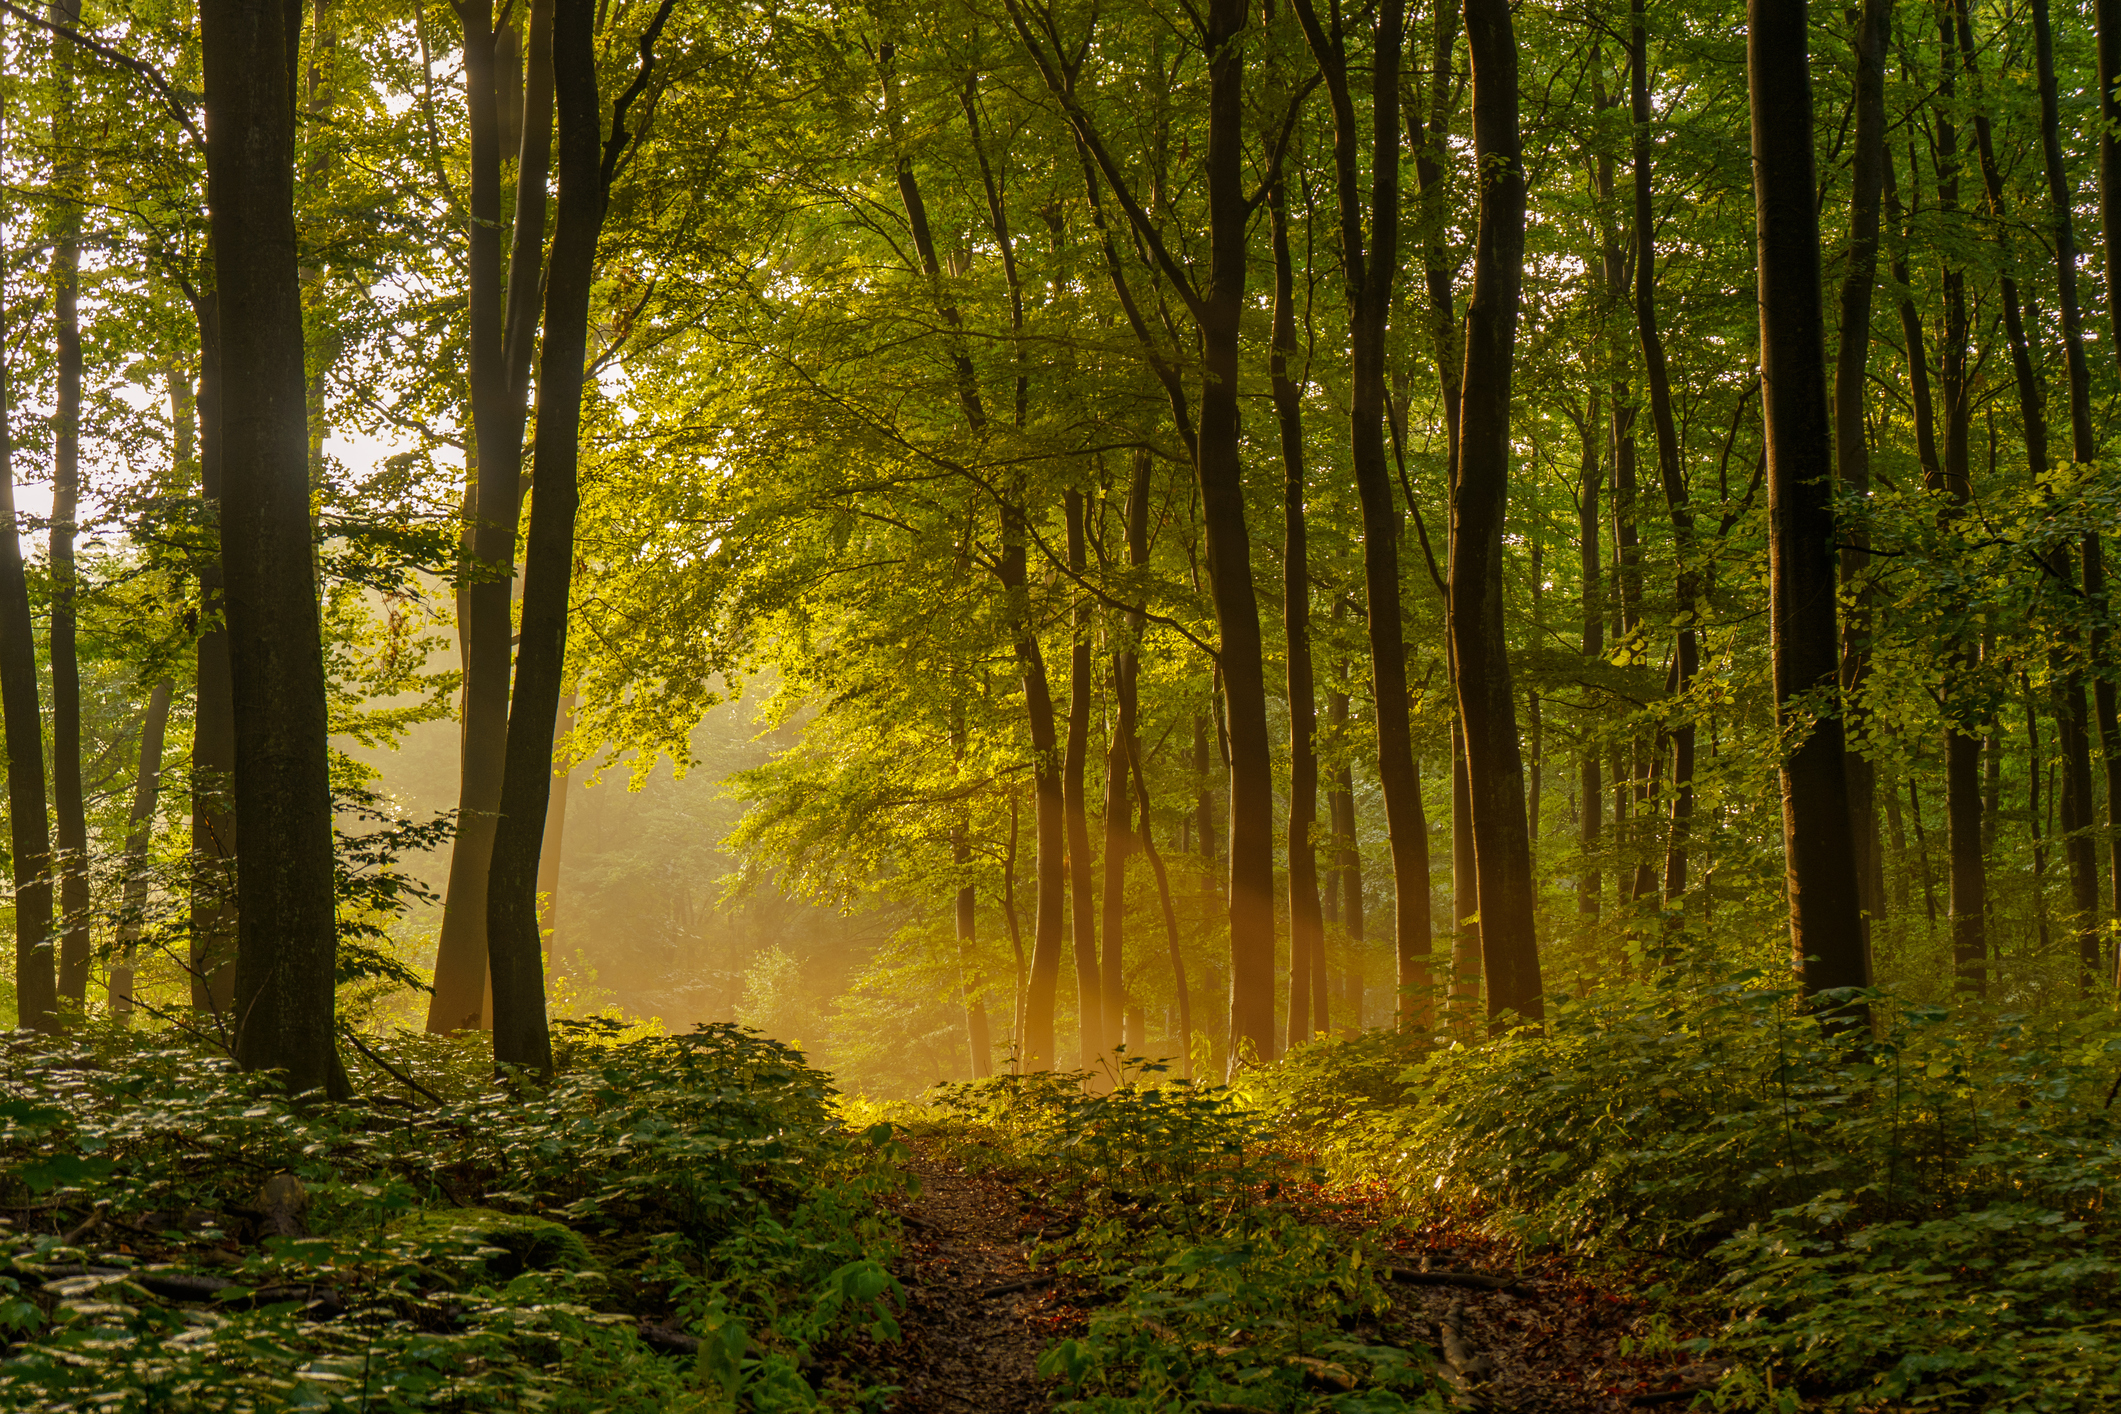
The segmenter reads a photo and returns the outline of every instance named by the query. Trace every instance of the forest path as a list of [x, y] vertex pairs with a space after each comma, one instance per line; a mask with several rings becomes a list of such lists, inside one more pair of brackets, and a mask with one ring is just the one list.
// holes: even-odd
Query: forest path
[[967, 1174], [930, 1141], [906, 1137], [913, 1152], [906, 1166], [921, 1178], [921, 1192], [903, 1207], [907, 1250], [897, 1270], [908, 1299], [901, 1323], [906, 1341], [894, 1354], [904, 1392], [893, 1405], [894, 1414], [1019, 1414], [1048, 1408], [1052, 1384], [1036, 1375], [1037, 1356], [1052, 1341], [1052, 1328], [1069, 1320], [1046, 1311], [1053, 1301], [1051, 1282], [1036, 1279], [1029, 1265], [1030, 1244], [1038, 1236], [1014, 1187], [994, 1178]]

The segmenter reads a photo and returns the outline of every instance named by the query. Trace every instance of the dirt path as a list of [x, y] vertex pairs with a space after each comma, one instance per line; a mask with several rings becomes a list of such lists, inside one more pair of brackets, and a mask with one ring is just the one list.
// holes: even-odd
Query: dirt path
[[1026, 1286], [1031, 1233], [1019, 1232], [1025, 1221], [1016, 1190], [999, 1180], [969, 1175], [938, 1155], [935, 1148], [915, 1138], [909, 1167], [921, 1177], [923, 1191], [905, 1206], [907, 1251], [898, 1271], [909, 1303], [901, 1322], [906, 1340], [894, 1354], [904, 1392], [893, 1405], [894, 1414], [1021, 1414], [1047, 1409], [1052, 1386], [1035, 1374], [1036, 1357], [1052, 1341], [1055, 1326], [1073, 1323], [1052, 1313], [1051, 1285]]

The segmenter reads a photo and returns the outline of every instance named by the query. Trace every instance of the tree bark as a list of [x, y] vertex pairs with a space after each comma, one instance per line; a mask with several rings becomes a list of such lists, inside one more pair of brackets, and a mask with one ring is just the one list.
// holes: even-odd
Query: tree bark
[[464, 655], [460, 796], [426, 1029], [437, 1034], [492, 1025], [487, 1008], [490, 871], [505, 764], [510, 697], [511, 602], [520, 509], [521, 420], [508, 415], [510, 384], [506, 342], [509, 300], [504, 289], [501, 238], [501, 163], [492, 0], [467, 0], [453, 6], [462, 24], [470, 161], [467, 273], [467, 371], [472, 430], [473, 513], [465, 536], [469, 561], [458, 594]]
[[[1636, 324], [1650, 398], [1661, 482], [1674, 532], [1680, 622], [1675, 637], [1673, 694], [1683, 706], [1699, 661], [1693, 618], [1703, 590], [1695, 560], [1694, 525], [1681, 464], [1669, 373], [1656, 309], [1656, 254], [1649, 126], [1652, 116], [1649, 96], [1645, 0], [1631, 0], [1631, 88]], [[1692, 809], [1695, 729], [1690, 716], [1684, 716], [1666, 732], [1671, 745], [1671, 829], [1664, 862], [1663, 901], [1671, 925], [1676, 926], [1687, 885], [1687, 838]]]
[[1451, 726], [1452, 756], [1452, 855], [1454, 938], [1449, 996], [1454, 1025], [1469, 1025], [1480, 993], [1481, 955], [1478, 890], [1470, 788], [1462, 722], [1455, 719]]
[[[191, 765], [190, 993], [192, 1007], [213, 1017], [219, 1030], [229, 1025], [234, 1002], [237, 922], [235, 860], [238, 837], [232, 790], [235, 756], [234, 707], [222, 560], [216, 550], [200, 567], [200, 628], [195, 645], [196, 674]], [[218, 526], [222, 512], [222, 433], [219, 302], [210, 288], [195, 296], [194, 310], [200, 336], [200, 374], [197, 397], [201, 494], [209, 524]]]
[[[0, 252], [0, 719], [4, 717], [12, 874], [16, 893], [14, 974], [19, 1027], [48, 1034], [58, 1030], [57, 983], [42, 717], [33, 623], [21, 550], [15, 500], [10, 374], [5, 323], [5, 252]], [[4, 231], [6, 190], [0, 187], [0, 231]]]
[[110, 969], [108, 995], [111, 1014], [122, 1022], [133, 1013], [135, 960], [149, 895], [147, 861], [160, 782], [162, 757], [174, 684], [165, 677], [153, 685], [142, 721], [137, 778], [129, 816], [121, 899], [121, 919], [117, 931], [118, 951]]
[[[1365, 939], [1365, 903], [1351, 764], [1344, 758], [1334, 774], [1328, 801], [1338, 895], [1344, 931], [1351, 943], [1359, 946]], [[1347, 693], [1337, 690], [1328, 693], [1328, 721], [1337, 742], [1346, 742], [1350, 721], [1350, 706]]]
[[[82, 725], [76, 603], [78, 588], [75, 541], [80, 492], [79, 458], [82, 384], [82, 349], [79, 310], [80, 260], [80, 165], [74, 151], [74, 46], [55, 37], [53, 47], [55, 88], [51, 130], [56, 152], [53, 256], [55, 407], [53, 421], [52, 506], [47, 559], [51, 595], [48, 646], [52, 692], [52, 792], [56, 831], [59, 901], [58, 993], [77, 1010], [84, 1006], [91, 961], [88, 841], [81, 769]], [[61, 29], [71, 30], [78, 21], [78, 0], [54, 0], [50, 16]]]
[[[1579, 547], [1583, 602], [1581, 652], [1587, 665], [1604, 661], [1604, 615], [1600, 545], [1600, 496], [1603, 468], [1599, 453], [1596, 393], [1579, 425], [1580, 443]], [[1587, 744], [1580, 753], [1580, 859], [1577, 882], [1578, 911], [1586, 944], [1591, 941], [1601, 909], [1602, 879], [1596, 863], [1601, 845], [1604, 808], [1602, 775], [1596, 744]]]
[[[1093, 612], [1087, 600], [1079, 595], [1073, 613], [1070, 659], [1070, 698], [1063, 765], [1063, 800], [1066, 816], [1070, 887], [1070, 924], [1078, 986], [1079, 1024], [1079, 1069], [1091, 1070], [1107, 1049], [1096, 935], [1097, 900], [1094, 863], [1090, 850], [1085, 779], [1092, 686], [1090, 634]], [[1079, 579], [1087, 567], [1082, 493], [1071, 489], [1063, 493], [1069, 570]]]
[[563, 741], [573, 728], [576, 693], [571, 690], [562, 698], [555, 720], [553, 734], [554, 767], [551, 798], [547, 811], [539, 853], [537, 892], [539, 900], [539, 926], [549, 967], [556, 975], [560, 968], [558, 931], [559, 873], [564, 848], [567, 789], [571, 780], [571, 763], [560, 756]]
[[222, 507], [221, 540], [233, 704], [235, 813], [246, 844], [237, 877], [236, 1056], [247, 1069], [282, 1069], [292, 1092], [345, 1085], [333, 1046], [335, 913], [325, 687], [309, 506], [304, 345], [293, 209], [295, 16], [290, 7], [256, 0], [203, 0], [201, 14], [208, 148], [208, 192], [220, 331]]
[[[1122, 1014], [1126, 1005], [1124, 958], [1126, 861], [1136, 845], [1130, 826], [1132, 802], [1128, 787], [1129, 771], [1137, 748], [1139, 645], [1146, 626], [1146, 603], [1138, 598], [1122, 620], [1115, 621], [1118, 631], [1112, 657], [1112, 684], [1115, 720], [1106, 762], [1105, 821], [1101, 976], [1103, 1010], [1107, 1017]], [[1132, 451], [1126, 511], [1126, 536], [1129, 567], [1139, 572], [1148, 564], [1148, 532], [1152, 463], [1147, 447]], [[1145, 823], [1143, 848], [1148, 848]]]
[[[1869, 448], [1864, 421], [1872, 314], [1886, 168], [1884, 74], [1894, 0], [1862, 0], [1855, 37], [1855, 130], [1851, 166], [1849, 259], [1839, 292], [1839, 327], [1833, 391], [1836, 465], [1842, 490], [1867, 500], [1870, 492]], [[1865, 576], [1869, 564], [1867, 528], [1860, 523], [1846, 528], [1839, 566], [1842, 588], [1852, 603], [1841, 643], [1840, 683], [1850, 725], [1844, 761], [1859, 875], [1866, 911], [1865, 934], [1868, 945], [1870, 921], [1885, 914], [1882, 862], [1879, 858], [1874, 766], [1862, 749], [1869, 725], [1862, 703], [1870, 668], [1870, 620], [1874, 595]]]
[[1836, 603], [1837, 558], [1832, 501], [1832, 438], [1826, 387], [1818, 222], [1814, 182], [1813, 119], [1805, 0], [1749, 0], [1747, 39], [1769, 503], [1772, 651], [1778, 722], [1788, 743], [1781, 766], [1785, 850], [1793, 959], [1808, 993], [1868, 984], [1858, 880], [1851, 837], [1841, 720], [1830, 696], [1838, 686]]
[[1028, 601], [1021, 488], [1002, 507], [1002, 549], [999, 578], [1010, 603], [1010, 620], [1016, 629], [1016, 652], [1021, 666], [1032, 745], [1035, 792], [1035, 904], [1032, 953], [1027, 984], [1020, 1064], [1027, 1071], [1050, 1071], [1056, 1067], [1055, 1005], [1062, 954], [1065, 834], [1065, 818], [1059, 748], [1050, 688]]
[[[588, 349], [589, 304], [609, 179], [599, 163], [602, 135], [594, 57], [594, 7], [590, 0], [554, 0], [552, 15], [552, 85], [557, 124], [558, 190], [552, 248], [545, 281], [544, 339], [540, 351], [531, 515], [525, 548], [521, 625], [508, 713], [499, 808], [487, 873], [486, 940], [492, 975], [495, 1061], [548, 1075], [552, 1068], [537, 901], [539, 863], [553, 775], [553, 728], [561, 696], [579, 491], [579, 427]], [[668, 7], [659, 12], [641, 41], [644, 64]], [[508, 530], [512, 548], [514, 507], [510, 504]]]
[[1510, 466], [1510, 399], [1523, 267], [1526, 188], [1519, 134], [1517, 49], [1508, 0], [1466, 0], [1465, 21], [1472, 62], [1475, 154], [1482, 177], [1471, 304], [1467, 312], [1458, 483], [1453, 500], [1448, 619], [1465, 740], [1488, 1015], [1540, 1023], [1543, 1007], [1522, 762], [1505, 640], [1502, 545]]
[[1283, 191], [1278, 182], [1270, 193], [1270, 231], [1275, 273], [1270, 379], [1283, 459], [1284, 561], [1283, 615], [1287, 668], [1287, 695], [1290, 723], [1290, 792], [1288, 812], [1288, 877], [1290, 924], [1287, 1043], [1292, 1047], [1312, 1039], [1314, 956], [1323, 956], [1324, 939], [1313, 836], [1317, 810], [1316, 712], [1309, 624], [1309, 562], [1306, 531], [1305, 470], [1300, 392], [1287, 367], [1296, 353], [1293, 269]]
[[[1395, 884], [1395, 953], [1403, 1023], [1424, 1025], [1431, 977], [1432, 928], [1428, 919], [1424, 840], [1416, 840], [1418, 782], [1414, 773], [1400, 586], [1399, 541], [1403, 514], [1396, 503], [1385, 439], [1385, 336], [1398, 260], [1399, 158], [1399, 71], [1404, 25], [1402, 0], [1384, 0], [1378, 11], [1371, 53], [1370, 188], [1365, 199], [1360, 172], [1364, 136], [1351, 90], [1346, 38], [1337, 6], [1323, 24], [1311, 0], [1296, 0], [1295, 9], [1325, 81], [1334, 117], [1334, 164], [1341, 260], [1351, 351], [1349, 403], [1351, 459], [1361, 508], [1363, 567], [1376, 722], [1379, 781], [1385, 805]], [[1287, 278], [1286, 230], [1277, 236], [1277, 284]], [[1285, 461], [1300, 475], [1300, 447], [1289, 464], [1290, 413], [1283, 413]], [[1301, 535], [1300, 490], [1292, 493], [1298, 511], [1292, 537]], [[1293, 348], [1295, 327], [1290, 313], [1285, 340]], [[1291, 1036], [1299, 1031], [1299, 1018], [1291, 1016]], [[1292, 853], [1292, 889], [1299, 864]], [[1283, 315], [1277, 304], [1277, 341]], [[1292, 645], [1291, 682], [1297, 670]]]
[[[2099, 180], [2101, 232], [2106, 271], [2121, 270], [2121, 138], [2121, 92], [2121, 0], [2094, 0], [2099, 101]], [[2105, 769], [2109, 851], [2110, 907], [2121, 914], [2121, 727], [2117, 727], [2116, 693], [2111, 635], [2103, 626], [2093, 632], [2091, 649], [2095, 671], [2094, 707], [2097, 714]], [[2107, 584], [2100, 541], [2094, 536], [2086, 538], [2082, 550], [2085, 592], [2103, 622], [2107, 605]], [[2109, 332], [2121, 357], [2121, 282], [2110, 275], [2106, 280]]]

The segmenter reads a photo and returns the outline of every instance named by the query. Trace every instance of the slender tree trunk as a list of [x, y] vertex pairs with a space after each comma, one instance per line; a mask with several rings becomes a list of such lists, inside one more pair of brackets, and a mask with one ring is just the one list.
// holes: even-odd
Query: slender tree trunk
[[[1836, 463], [1841, 487], [1849, 494], [1867, 499], [1870, 493], [1869, 447], [1864, 423], [1871, 324], [1886, 169], [1884, 71], [1894, 0], [1862, 0], [1855, 37], [1855, 129], [1851, 168], [1849, 259], [1839, 293], [1839, 331], [1833, 390]], [[1860, 882], [1866, 907], [1865, 938], [1868, 947], [1870, 921], [1885, 913], [1882, 862], [1878, 856], [1874, 766], [1863, 750], [1870, 720], [1862, 705], [1870, 668], [1870, 621], [1874, 594], [1865, 576], [1869, 564], [1867, 528], [1859, 522], [1843, 532], [1839, 567], [1843, 592], [1852, 602], [1841, 645], [1840, 681], [1849, 725], [1844, 768], [1847, 781]]]
[[1814, 182], [1813, 121], [1805, 0], [1749, 0], [1747, 34], [1770, 533], [1771, 615], [1777, 720], [1789, 743], [1782, 763], [1783, 813], [1793, 960], [1808, 992], [1868, 984], [1860, 892], [1851, 836], [1841, 718], [1829, 712], [1801, 729], [1804, 701], [1838, 685], [1835, 542], [1832, 500], [1832, 440], [1825, 372], [1818, 220]]
[[[607, 195], [600, 160], [602, 136], [594, 58], [592, 0], [554, 0], [552, 15], [552, 83], [557, 124], [558, 188], [552, 249], [545, 279], [544, 337], [540, 353], [534, 455], [534, 491], [524, 557], [524, 592], [499, 804], [487, 878], [486, 920], [492, 980], [495, 1061], [549, 1075], [552, 1066], [536, 888], [553, 773], [552, 734], [561, 696], [578, 503], [579, 430], [588, 348], [589, 304]], [[639, 41], [644, 65], [668, 10], [663, 8]], [[511, 554], [514, 516], [511, 504], [509, 525]]]
[[2028, 824], [2033, 856], [2032, 888], [2039, 953], [2045, 956], [2050, 942], [2045, 892], [2046, 849], [2043, 837], [2041, 791], [2043, 759], [2040, 742], [2036, 701], [2028, 677], [2021, 673], [2020, 690], [2024, 705], [2027, 740], [2027, 758]]
[[[52, 789], [58, 848], [59, 906], [58, 992], [77, 1009], [84, 1006], [91, 961], [88, 841], [81, 769], [82, 725], [77, 632], [75, 535], [80, 493], [79, 459], [82, 382], [82, 342], [78, 308], [80, 276], [80, 164], [76, 155], [73, 43], [53, 39], [55, 90], [51, 126], [56, 156], [53, 257], [55, 411], [52, 424], [53, 448], [52, 516], [49, 531], [47, 564], [52, 586], [48, 646], [52, 691]], [[71, 31], [78, 19], [78, 0], [55, 0], [50, 9], [54, 24]]]
[[1028, 1071], [1050, 1071], [1056, 1067], [1055, 1007], [1062, 953], [1065, 876], [1065, 816], [1056, 723], [1044, 660], [1032, 626], [1025, 567], [1025, 527], [1019, 492], [1003, 505], [1003, 547], [999, 577], [1010, 602], [1031, 735], [1035, 789], [1035, 909], [1020, 1064]]
[[[1360, 172], [1364, 135], [1351, 90], [1345, 39], [1337, 7], [1323, 24], [1310, 0], [1298, 0], [1295, 7], [1330, 96], [1335, 125], [1334, 164], [1342, 267], [1352, 353], [1350, 396], [1351, 457], [1361, 509], [1364, 578], [1375, 706], [1379, 779], [1385, 804], [1395, 883], [1395, 947], [1403, 1022], [1424, 1025], [1432, 945], [1422, 845], [1416, 836], [1418, 784], [1413, 767], [1398, 550], [1403, 514], [1396, 503], [1385, 439], [1385, 334], [1396, 270], [1399, 197], [1399, 69], [1404, 27], [1401, 0], [1383, 0], [1371, 52], [1372, 102], [1368, 121], [1372, 176], [1366, 203]], [[1295, 396], [1292, 386], [1283, 415], [1285, 462], [1300, 476], [1300, 432], [1294, 461], [1289, 461]], [[1294, 317], [1277, 304], [1277, 347], [1294, 347]], [[1285, 231], [1277, 235], [1277, 282], [1289, 281]], [[1292, 535], [1301, 535], [1300, 491], [1291, 491], [1297, 517]], [[1292, 1038], [1304, 1023], [1291, 1015]], [[1298, 864], [1292, 853], [1292, 889]]]
[[1454, 719], [1451, 726], [1452, 755], [1453, 893], [1454, 935], [1450, 1005], [1454, 1026], [1469, 1026], [1480, 992], [1481, 958], [1478, 894], [1470, 791], [1462, 724]]
[[1220, 640], [1220, 664], [1229, 717], [1231, 802], [1228, 886], [1231, 974], [1231, 1065], [1240, 1064], [1247, 1044], [1262, 1063], [1275, 1057], [1277, 1038], [1274, 1023], [1273, 796], [1262, 643], [1250, 558], [1239, 431], [1240, 328], [1246, 270], [1247, 204], [1241, 37], [1247, 14], [1243, 0], [1207, 0], [1204, 41], [1209, 58], [1208, 130], [1205, 159], [1211, 274], [1198, 311], [1203, 365], [1196, 472], [1201, 498], [1205, 551]]
[[[1136, 843], [1129, 826], [1133, 804], [1127, 786], [1131, 760], [1136, 752], [1138, 649], [1146, 624], [1146, 604], [1138, 599], [1122, 621], [1115, 621], [1117, 633], [1111, 660], [1115, 721], [1106, 760], [1105, 822], [1105, 863], [1103, 879], [1103, 951], [1100, 961], [1104, 1013], [1108, 1016], [1123, 1015], [1126, 1004], [1124, 954], [1126, 899], [1126, 862]], [[1130, 458], [1130, 475], [1126, 511], [1126, 532], [1129, 566], [1138, 571], [1147, 566], [1152, 462], [1147, 448], [1136, 448]]]
[[1453, 505], [1449, 623], [1465, 742], [1480, 916], [1483, 972], [1490, 1018], [1513, 1016], [1535, 1023], [1543, 1021], [1543, 991], [1535, 930], [1524, 778], [1505, 640], [1502, 545], [1510, 468], [1510, 396], [1523, 267], [1525, 192], [1518, 119], [1518, 55], [1508, 0], [1466, 0], [1465, 21], [1472, 61], [1475, 151], [1482, 180], [1472, 299], [1467, 315], [1458, 486]]
[[1194, 1079], [1190, 1039], [1192, 1034], [1190, 993], [1175, 910], [1166, 867], [1155, 847], [1151, 823], [1151, 802], [1143, 769], [1138, 740], [1131, 737], [1126, 742], [1138, 799], [1141, 807], [1139, 841], [1152, 870], [1166, 931], [1169, 960], [1171, 964], [1178, 1021], [1178, 1044], [1182, 1078]]
[[554, 765], [552, 786], [539, 853], [537, 888], [539, 903], [539, 925], [549, 968], [555, 976], [561, 969], [557, 923], [559, 895], [559, 872], [564, 843], [567, 794], [571, 778], [571, 762], [561, 757], [562, 743], [573, 728], [576, 694], [571, 689], [562, 699], [554, 724], [553, 739]]
[[[467, 363], [472, 432], [473, 517], [466, 536], [469, 578], [458, 590], [464, 658], [460, 796], [426, 1029], [437, 1034], [492, 1025], [487, 1009], [490, 871], [505, 764], [510, 697], [511, 597], [520, 506], [518, 467], [520, 424], [507, 417], [506, 310], [501, 243], [501, 154], [497, 118], [495, 44], [492, 0], [467, 0], [454, 6], [462, 24], [470, 158], [467, 275]], [[516, 448], [509, 446], [509, 428], [516, 429]]]
[[[7, 253], [0, 249], [0, 717], [4, 717], [12, 876], [15, 892], [15, 980], [18, 1026], [48, 1034], [57, 1030], [57, 984], [42, 718], [33, 622], [19, 540], [14, 478], [9, 340], [5, 326]], [[0, 231], [5, 231], [7, 192], [0, 186]], [[4, 136], [5, 111], [0, 111], [0, 136]]]
[[[2121, 0], [2094, 0], [2099, 101], [2099, 180], [2101, 233], [2106, 271], [2121, 270], [2121, 136], [2121, 29]], [[2115, 672], [2110, 631], [2096, 628], [2090, 645], [2096, 674], [2094, 697], [2105, 767], [2109, 849], [2110, 907], [2121, 914], [2121, 727], [2117, 727]], [[2086, 538], [2083, 548], [2084, 590], [2095, 606], [2103, 609], [2107, 602], [2107, 584], [2100, 543], [2096, 536]], [[2110, 275], [2106, 281], [2109, 331], [2121, 356], [2121, 282]]]
[[[1344, 931], [1351, 943], [1359, 947], [1365, 940], [1365, 903], [1351, 764], [1344, 758], [1334, 774], [1328, 801], [1335, 867]], [[1349, 698], [1345, 692], [1335, 691], [1328, 693], [1328, 720], [1337, 742], [1345, 743], [1350, 724]]]
[[1270, 378], [1283, 458], [1283, 502], [1285, 530], [1283, 615], [1287, 664], [1287, 689], [1290, 723], [1290, 791], [1288, 817], [1290, 941], [1287, 1042], [1291, 1047], [1309, 1040], [1312, 1034], [1314, 957], [1323, 957], [1324, 940], [1313, 834], [1316, 818], [1318, 768], [1315, 741], [1315, 700], [1309, 624], [1309, 561], [1306, 537], [1305, 472], [1300, 393], [1287, 368], [1296, 351], [1293, 268], [1282, 189], [1277, 182], [1270, 194], [1270, 220], [1275, 280]]
[[1703, 591], [1695, 562], [1694, 525], [1683, 474], [1667, 361], [1656, 308], [1656, 253], [1649, 127], [1652, 117], [1648, 85], [1645, 0], [1632, 0], [1631, 86], [1636, 325], [1645, 368], [1656, 440], [1660, 478], [1673, 528], [1678, 565], [1676, 589], [1681, 615], [1676, 635], [1673, 693], [1681, 702], [1681, 720], [1668, 731], [1672, 755], [1671, 830], [1664, 863], [1663, 898], [1672, 923], [1676, 926], [1687, 884], [1687, 836], [1692, 807], [1695, 729], [1684, 703], [1697, 667], [1698, 653], [1693, 617]]
[[[1063, 774], [1070, 884], [1070, 922], [1078, 985], [1080, 1036], [1079, 1068], [1090, 1071], [1109, 1048], [1103, 1014], [1103, 993], [1098, 966], [1096, 872], [1089, 841], [1085, 776], [1089, 744], [1088, 732], [1092, 693], [1091, 646], [1092, 607], [1080, 595], [1075, 607], [1070, 659], [1070, 695]], [[1069, 567], [1079, 579], [1087, 567], [1082, 493], [1070, 489], [1063, 494]]]
[[[1604, 612], [1600, 542], [1600, 497], [1603, 467], [1599, 454], [1596, 394], [1580, 426], [1579, 548], [1582, 589], [1582, 655], [1588, 666], [1604, 659]], [[1601, 844], [1604, 808], [1602, 775], [1596, 745], [1585, 745], [1580, 757], [1580, 862], [1578, 868], [1578, 909], [1585, 941], [1591, 940], [1601, 909], [1602, 878], [1596, 864]]]
[[[192, 1007], [210, 1015], [223, 1032], [231, 1023], [234, 998], [237, 921], [235, 867], [237, 828], [232, 789], [235, 758], [234, 706], [222, 563], [217, 554], [200, 565], [200, 628], [195, 647], [196, 675], [191, 762], [191, 811], [190, 986]], [[210, 522], [219, 525], [222, 502], [222, 442], [219, 301], [210, 288], [196, 298], [195, 310], [200, 336], [200, 375], [196, 402], [202, 496]]]
[[160, 782], [162, 757], [174, 684], [165, 677], [154, 684], [143, 716], [136, 783], [129, 817], [122, 888], [121, 920], [117, 930], [118, 950], [110, 971], [108, 997], [111, 1014], [122, 1022], [133, 1013], [135, 965], [138, 942], [143, 934], [149, 887], [147, 861]]
[[333, 1044], [335, 915], [325, 687], [309, 508], [304, 345], [293, 208], [295, 38], [287, 8], [251, 0], [202, 0], [201, 25], [208, 132], [208, 192], [220, 328], [221, 540], [233, 698], [235, 811], [245, 846], [237, 879], [239, 917], [235, 1015], [236, 1056], [245, 1067], [282, 1069], [292, 1092], [345, 1087]]

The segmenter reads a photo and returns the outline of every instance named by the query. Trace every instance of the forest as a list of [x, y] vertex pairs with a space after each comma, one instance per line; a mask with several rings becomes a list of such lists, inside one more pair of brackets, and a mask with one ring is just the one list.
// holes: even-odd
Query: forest
[[0, 0], [0, 928], [0, 1410], [503, 1410], [1145, 1414], [2114, 1409], [2121, 1394], [2121, 631], [2103, 551], [2121, 527], [2120, 0], [375, 0]]

